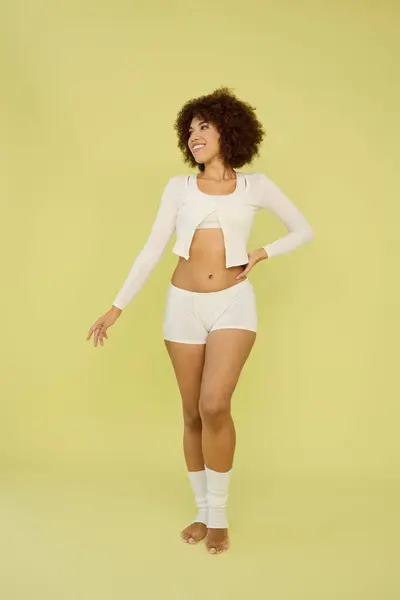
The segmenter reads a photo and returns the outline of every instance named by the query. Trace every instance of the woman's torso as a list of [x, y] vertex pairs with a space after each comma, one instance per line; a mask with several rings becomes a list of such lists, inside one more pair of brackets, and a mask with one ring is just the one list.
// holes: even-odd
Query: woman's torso
[[[244, 266], [225, 267], [226, 258], [223, 232], [221, 228], [201, 228], [196, 229], [191, 243], [189, 260], [180, 257], [171, 279], [171, 283], [177, 287], [196, 292], [212, 292], [221, 290], [236, 284], [243, 280], [236, 280], [236, 275], [243, 270]], [[216, 195], [231, 194], [236, 188], [236, 178], [217, 183], [209, 180], [204, 180], [197, 178], [197, 184], [200, 190], [207, 194]]]

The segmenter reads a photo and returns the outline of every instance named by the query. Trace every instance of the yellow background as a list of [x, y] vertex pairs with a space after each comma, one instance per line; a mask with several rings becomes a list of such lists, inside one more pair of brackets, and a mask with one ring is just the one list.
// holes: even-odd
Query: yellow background
[[[328, 1], [168, 2], [9, 0], [1, 4], [0, 32], [1, 100], [0, 125], [2, 256], [0, 594], [3, 600], [166, 598], [270, 598], [274, 600], [390, 599], [399, 598], [399, 383], [399, 189], [398, 158], [399, 122], [399, 5], [393, 1]], [[172, 175], [192, 171], [179, 156], [173, 122], [183, 102], [225, 85], [254, 106], [267, 132], [259, 158], [242, 171], [263, 171], [278, 184], [306, 216], [314, 230], [315, 240], [296, 251], [258, 264], [249, 277], [256, 290], [259, 313], [259, 337], [234, 395], [233, 410], [238, 438], [230, 495], [231, 550], [222, 556], [208, 556], [203, 544], [190, 548], [179, 540], [179, 532], [195, 515], [183, 458], [180, 398], [161, 332], [166, 289], [177, 258], [171, 254], [172, 240], [154, 273], [111, 330], [103, 349], [85, 341], [87, 330], [110, 306], [149, 233], [164, 184]], [[286, 233], [283, 224], [264, 211], [256, 217], [249, 248], [259, 247]]]

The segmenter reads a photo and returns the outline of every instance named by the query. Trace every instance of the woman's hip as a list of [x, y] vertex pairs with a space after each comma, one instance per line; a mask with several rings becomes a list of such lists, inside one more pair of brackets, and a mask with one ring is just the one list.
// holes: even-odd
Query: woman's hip
[[208, 333], [217, 329], [234, 328], [257, 330], [257, 309], [254, 288], [247, 278], [227, 288], [213, 292], [197, 292], [180, 288], [170, 283], [167, 292], [166, 303], [163, 326], [164, 332], [164, 338], [177, 341], [190, 341], [194, 343], [204, 343]]

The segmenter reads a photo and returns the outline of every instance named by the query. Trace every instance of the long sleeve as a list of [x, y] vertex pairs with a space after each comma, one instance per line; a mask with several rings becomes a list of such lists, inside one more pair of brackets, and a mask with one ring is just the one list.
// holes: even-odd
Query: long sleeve
[[260, 173], [259, 185], [257, 187], [258, 206], [269, 211], [281, 220], [286, 227], [289, 233], [268, 244], [263, 247], [267, 253], [269, 258], [285, 253], [289, 252], [312, 240], [314, 236], [312, 228], [304, 216], [300, 211], [275, 183], [264, 174]]
[[134, 261], [127, 277], [122, 287], [114, 300], [113, 305], [122, 310], [126, 307], [141, 288], [153, 270], [160, 260], [167, 245], [174, 232], [176, 215], [182, 193], [182, 184], [183, 180], [182, 176], [177, 175], [170, 178], [165, 187], [162, 194], [158, 210], [151, 230], [147, 240], [144, 246]]

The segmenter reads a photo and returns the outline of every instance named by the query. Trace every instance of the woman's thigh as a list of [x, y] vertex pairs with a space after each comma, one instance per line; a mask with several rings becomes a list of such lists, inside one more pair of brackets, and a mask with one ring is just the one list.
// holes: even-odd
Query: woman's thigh
[[185, 420], [189, 421], [199, 418], [199, 400], [205, 353], [205, 344], [193, 344], [176, 342], [164, 340], [165, 345], [172, 363], [182, 400], [182, 404]]
[[256, 331], [241, 329], [227, 328], [213, 331], [208, 335], [206, 344], [204, 364], [200, 393], [200, 410], [221, 410], [230, 409], [230, 402], [243, 368], [256, 340]]

